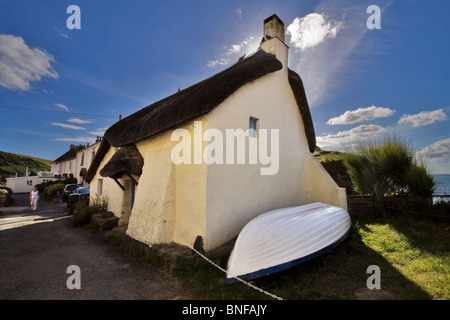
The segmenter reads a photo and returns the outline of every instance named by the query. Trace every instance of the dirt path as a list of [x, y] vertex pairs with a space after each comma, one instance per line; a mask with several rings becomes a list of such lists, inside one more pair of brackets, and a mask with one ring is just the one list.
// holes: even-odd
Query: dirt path
[[[0, 274], [0, 299], [163, 299], [189, 299], [182, 290], [178, 282], [167, 274], [155, 269], [116, 250], [104, 241], [100, 235], [80, 227], [73, 227], [64, 205], [56, 206], [42, 203], [36, 212], [27, 211], [3, 213], [0, 217], [0, 265], [2, 270]], [[66, 283], [71, 274], [66, 271], [71, 264], [80, 267], [80, 279], [81, 289], [68, 289]], [[22, 203], [20, 199], [17, 203]]]

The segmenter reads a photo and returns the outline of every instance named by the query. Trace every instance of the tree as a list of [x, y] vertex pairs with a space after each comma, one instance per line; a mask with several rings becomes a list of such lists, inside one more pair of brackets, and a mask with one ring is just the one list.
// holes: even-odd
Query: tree
[[434, 182], [433, 178], [427, 171], [425, 165], [417, 160], [413, 148], [407, 143], [399, 139], [395, 136], [387, 136], [383, 141], [377, 142], [360, 143], [356, 149], [356, 153], [348, 155], [345, 161], [346, 168], [356, 191], [361, 194], [371, 195], [374, 199], [377, 213], [383, 215], [385, 211], [384, 196], [389, 195], [408, 194], [426, 196], [432, 196], [434, 189]]

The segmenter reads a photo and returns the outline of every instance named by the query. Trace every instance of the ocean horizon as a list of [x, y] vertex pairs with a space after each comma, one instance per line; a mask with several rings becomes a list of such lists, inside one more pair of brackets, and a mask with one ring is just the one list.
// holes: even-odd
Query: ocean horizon
[[437, 175], [433, 175], [434, 180], [436, 184], [435, 188], [434, 195], [450, 195], [450, 174], [435, 174]]

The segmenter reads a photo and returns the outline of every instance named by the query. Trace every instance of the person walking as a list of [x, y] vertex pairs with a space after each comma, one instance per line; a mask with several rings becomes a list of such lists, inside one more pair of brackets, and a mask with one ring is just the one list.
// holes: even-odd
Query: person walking
[[29, 200], [30, 198], [30, 209], [33, 211], [37, 209], [38, 202], [39, 198], [39, 193], [35, 186], [31, 192], [30, 190]]

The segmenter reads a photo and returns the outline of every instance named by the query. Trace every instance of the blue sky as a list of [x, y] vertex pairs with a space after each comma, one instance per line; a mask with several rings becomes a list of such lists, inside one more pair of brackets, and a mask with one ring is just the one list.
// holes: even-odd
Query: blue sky
[[[311, 110], [319, 146], [328, 150], [347, 150], [360, 140], [377, 138], [392, 133], [409, 141], [434, 173], [450, 173], [450, 40], [449, 1], [442, 0], [342, 1], [232, 1], [149, 1], [62, 1], [10, 1], [0, 0], [0, 150], [54, 160], [69, 149], [69, 145], [91, 143], [119, 118], [119, 114], [125, 116], [227, 68], [245, 53], [250, 53], [257, 49], [261, 38], [263, 20], [275, 13], [284, 21], [287, 30], [286, 42], [290, 48], [289, 64], [303, 79]], [[371, 15], [366, 12], [369, 5], [377, 5], [381, 10], [381, 29], [367, 29], [366, 21]], [[71, 14], [65, 12], [72, 3], [81, 9], [81, 29], [68, 29], [66, 23]]]

